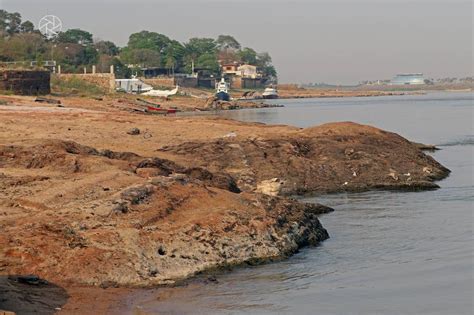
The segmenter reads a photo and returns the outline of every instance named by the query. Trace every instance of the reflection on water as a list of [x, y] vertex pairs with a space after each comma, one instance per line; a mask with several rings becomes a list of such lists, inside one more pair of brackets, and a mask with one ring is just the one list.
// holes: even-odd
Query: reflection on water
[[436, 191], [418, 192], [375, 192], [335, 194], [306, 199], [334, 207], [337, 211], [322, 216], [321, 221], [332, 237], [315, 248], [306, 248], [290, 259], [277, 263], [249, 268], [239, 268], [230, 273], [217, 275], [218, 282], [205, 284], [199, 281], [182, 288], [141, 291], [131, 298], [133, 309], [162, 314], [471, 314], [473, 287], [472, 233], [474, 196], [473, 189], [473, 168], [472, 95], [440, 93], [418, 96], [278, 101], [288, 106], [284, 108], [238, 111], [224, 114], [243, 120], [306, 126], [332, 121], [349, 120], [364, 123], [395, 131], [416, 141], [443, 145], [443, 150], [434, 153], [435, 158], [452, 170], [452, 175], [440, 183], [442, 188]]

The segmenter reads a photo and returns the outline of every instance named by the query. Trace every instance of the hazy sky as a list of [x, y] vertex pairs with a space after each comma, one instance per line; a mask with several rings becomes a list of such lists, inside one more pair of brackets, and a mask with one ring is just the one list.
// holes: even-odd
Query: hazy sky
[[242, 45], [269, 52], [279, 73], [280, 82], [320, 82], [350, 84], [361, 80], [388, 79], [399, 72], [424, 72], [426, 77], [471, 76], [473, 72], [473, 20], [472, 0], [260, 0], [176, 0], [172, 1], [130, 0], [0, 0], [0, 8], [10, 11], [17, 11], [36, 24], [43, 15], [52, 14], [59, 16], [65, 28], [79, 28], [92, 32], [97, 38], [111, 40], [122, 46], [126, 44], [129, 34], [143, 30], [156, 31], [183, 42], [192, 37], [215, 37], [220, 34], [234, 35]]

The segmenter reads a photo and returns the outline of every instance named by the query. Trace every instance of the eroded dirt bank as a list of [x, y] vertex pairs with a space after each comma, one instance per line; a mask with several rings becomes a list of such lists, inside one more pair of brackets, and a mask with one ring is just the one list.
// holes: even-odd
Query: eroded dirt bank
[[[251, 264], [292, 255], [300, 246], [315, 245], [329, 236], [316, 217], [332, 209], [319, 205], [304, 204], [284, 196], [297, 193], [376, 189], [431, 189], [437, 186], [432, 182], [447, 176], [449, 171], [420, 150], [418, 146], [397, 135], [371, 127], [350, 123], [334, 123], [306, 129], [284, 126], [267, 126], [209, 117], [192, 118], [148, 117], [108, 110], [92, 109], [87, 111], [59, 109], [40, 111], [28, 107], [18, 110], [0, 108], [0, 274], [4, 276], [34, 274], [66, 289], [73, 300], [77, 285], [91, 285], [100, 287], [137, 286], [171, 283], [206, 269], [247, 262]], [[0, 309], [19, 296], [8, 296], [0, 303]], [[64, 307], [65, 299], [51, 301], [51, 307]], [[0, 282], [2, 293], [12, 284], [11, 280]]]

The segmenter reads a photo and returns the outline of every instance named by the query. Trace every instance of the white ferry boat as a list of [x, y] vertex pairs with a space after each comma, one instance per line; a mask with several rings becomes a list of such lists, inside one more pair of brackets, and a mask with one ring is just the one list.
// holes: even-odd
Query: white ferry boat
[[278, 97], [278, 93], [276, 89], [277, 88], [271, 87], [267, 87], [269, 88], [265, 88], [264, 92], [262, 93], [262, 97], [265, 99], [277, 99]]

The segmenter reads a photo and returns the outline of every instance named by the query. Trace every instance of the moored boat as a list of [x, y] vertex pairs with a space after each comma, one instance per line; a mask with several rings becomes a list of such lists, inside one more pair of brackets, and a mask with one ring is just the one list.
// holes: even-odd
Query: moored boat
[[228, 84], [223, 77], [221, 80], [217, 85], [216, 83], [216, 93], [215, 95], [218, 100], [227, 101], [231, 100], [230, 99], [230, 96], [228, 92], [229, 85]]
[[130, 78], [132, 79], [115, 79], [115, 87], [116, 91], [122, 91], [128, 93], [139, 94], [148, 92], [154, 89], [153, 88], [153, 87], [145, 83], [139, 79], [135, 77]]
[[147, 106], [147, 111], [154, 113], [158, 113], [167, 114], [175, 113], [178, 111], [175, 109], [168, 109], [156, 107], [151, 106]]
[[277, 99], [278, 97], [278, 93], [276, 89], [277, 88], [271, 87], [267, 87], [269, 88], [265, 88], [264, 92], [262, 93], [262, 97], [265, 99]]

